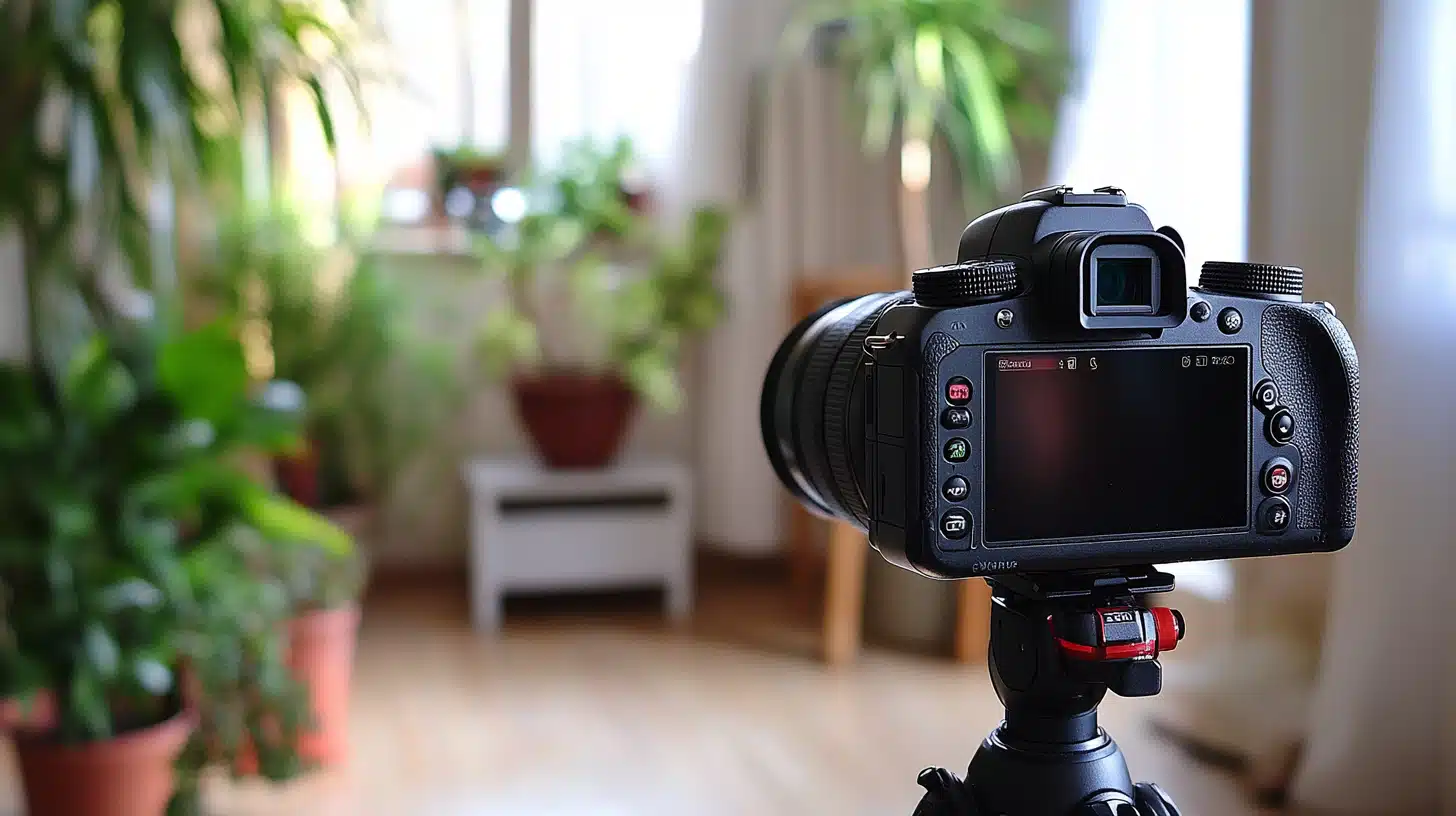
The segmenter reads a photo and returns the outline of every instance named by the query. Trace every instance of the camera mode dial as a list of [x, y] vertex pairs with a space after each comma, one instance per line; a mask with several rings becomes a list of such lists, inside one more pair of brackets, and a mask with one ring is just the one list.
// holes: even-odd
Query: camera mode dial
[[1203, 265], [1198, 288], [1206, 291], [1229, 295], [1274, 300], [1298, 301], [1302, 298], [1304, 273], [1300, 268], [1257, 263], [1210, 261]]
[[982, 260], [917, 270], [913, 275], [912, 289], [916, 302], [922, 305], [939, 308], [950, 308], [1003, 298], [1016, 293], [1022, 287], [1016, 263], [1009, 261], [988, 261]]

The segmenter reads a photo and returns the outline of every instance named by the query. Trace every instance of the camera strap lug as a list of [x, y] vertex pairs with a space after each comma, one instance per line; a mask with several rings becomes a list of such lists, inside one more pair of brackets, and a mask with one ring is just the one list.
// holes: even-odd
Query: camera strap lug
[[871, 352], [887, 350], [899, 342], [904, 339], [903, 335], [891, 333], [893, 334], [869, 336], [865, 339], [864, 344], [867, 351]]

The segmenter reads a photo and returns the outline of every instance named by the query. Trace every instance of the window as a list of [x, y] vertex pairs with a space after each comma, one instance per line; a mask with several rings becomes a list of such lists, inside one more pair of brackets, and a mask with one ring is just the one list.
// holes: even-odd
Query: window
[[373, 159], [386, 167], [399, 168], [418, 161], [434, 147], [466, 145], [495, 152], [506, 147], [508, 135], [509, 0], [376, 0], [378, 21], [391, 46], [400, 84], [371, 105]]
[[700, 44], [703, 8], [701, 0], [534, 0], [533, 40], [532, 155], [539, 162], [550, 164], [566, 143], [585, 137], [606, 143], [623, 134], [631, 136], [650, 172], [665, 173], [672, 157], [688, 72]]
[[[531, 77], [531, 95], [530, 149], [534, 163], [550, 165], [567, 143], [587, 137], [606, 143], [623, 134], [632, 137], [649, 173], [660, 176], [670, 170], [689, 72], [701, 39], [703, 0], [531, 0], [533, 30], [528, 42], [511, 41], [511, 0], [376, 0], [372, 9], [388, 47], [391, 77], [368, 92], [368, 131], [340, 122], [337, 173], [316, 126], [289, 129], [287, 149], [294, 193], [318, 203], [332, 203], [336, 187], [428, 189], [432, 186], [429, 157], [432, 148], [466, 145], [483, 151], [505, 153], [510, 146], [513, 49], [531, 49]], [[308, 122], [309, 95], [299, 90], [286, 100], [290, 121]]]

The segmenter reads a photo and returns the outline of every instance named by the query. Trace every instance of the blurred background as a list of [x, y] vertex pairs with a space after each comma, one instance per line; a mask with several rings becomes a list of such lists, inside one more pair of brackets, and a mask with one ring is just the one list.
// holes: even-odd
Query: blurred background
[[1456, 814], [1456, 367], [1456, 3], [1451, 0], [805, 0], [5, 0], [0, 3], [0, 704], [0, 814], [671, 814], [910, 813], [922, 766], [963, 767], [1001, 713], [985, 671], [986, 587], [932, 582], [879, 563], [855, 532], [792, 508], [758, 441], [758, 391], [767, 361], [792, 323], [829, 299], [905, 287], [911, 269], [951, 260], [968, 218], [1048, 183], [1119, 187], [1186, 238], [1191, 262], [1252, 259], [1304, 267], [1307, 299], [1331, 302], [1354, 335], [1364, 369], [1360, 519], [1356, 543], [1339, 555], [1175, 566], [1189, 630], [1157, 699], [1106, 701], [1102, 716], [1139, 778], [1159, 781], [1188, 813]]

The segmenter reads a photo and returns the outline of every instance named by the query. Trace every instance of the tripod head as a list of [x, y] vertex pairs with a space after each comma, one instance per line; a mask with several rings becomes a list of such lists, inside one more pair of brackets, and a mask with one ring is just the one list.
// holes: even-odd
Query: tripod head
[[1097, 735], [1096, 708], [1108, 690], [1125, 697], [1151, 696], [1161, 691], [1161, 667], [1156, 656], [1175, 647], [1185, 632], [1182, 616], [1173, 609], [1144, 607], [1138, 596], [1172, 591], [1174, 577], [1147, 567], [1082, 572], [1009, 576], [993, 580], [993, 612], [989, 663], [994, 687], [1006, 710], [1006, 722], [1000, 732], [1003, 739], [1039, 743], [1075, 743], [1092, 739]]
[[1183, 617], [1174, 610], [1143, 605], [1140, 596], [1173, 590], [1174, 577], [1146, 566], [1049, 574], [1019, 574], [992, 578], [992, 619], [989, 666], [994, 688], [1005, 709], [1005, 720], [984, 742], [969, 766], [964, 784], [944, 769], [926, 769], [919, 780], [928, 790], [916, 815], [1027, 814], [1106, 816], [1178, 816], [1176, 806], [1155, 784], [1133, 784], [1121, 751], [1097, 723], [1097, 708], [1108, 690], [1125, 697], [1156, 695], [1161, 689], [1161, 666], [1156, 657], [1176, 647], [1185, 632]]

